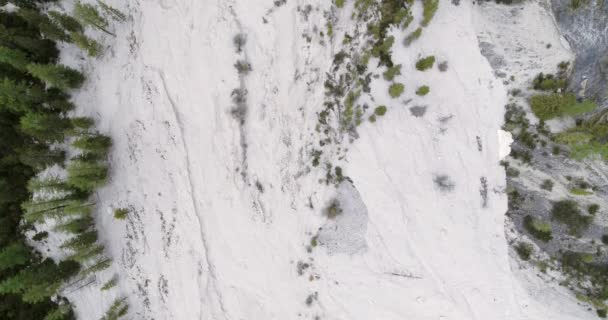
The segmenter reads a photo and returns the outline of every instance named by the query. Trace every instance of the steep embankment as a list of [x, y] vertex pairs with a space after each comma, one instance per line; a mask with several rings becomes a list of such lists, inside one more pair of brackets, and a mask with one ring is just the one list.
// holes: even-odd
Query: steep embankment
[[[358, 127], [358, 139], [346, 139], [324, 154], [353, 181], [336, 187], [323, 181], [328, 173], [310, 164], [324, 134], [317, 129], [325, 98], [324, 84], [335, 56], [341, 50], [343, 33], [354, 28], [349, 1], [339, 10], [328, 1], [136, 1], [130, 4], [110, 3], [131, 14], [132, 22], [123, 26], [115, 44], [97, 64], [83, 93], [75, 97], [84, 114], [97, 116], [102, 129], [114, 138], [111, 183], [98, 193], [100, 208], [109, 208], [100, 229], [123, 274], [119, 285], [130, 294], [131, 312], [136, 318], [177, 319], [457, 319], [582, 319], [569, 297], [554, 295], [557, 310], [546, 309], [528, 294], [511, 271], [504, 231], [504, 213], [507, 209], [504, 171], [499, 165], [499, 136], [507, 91], [479, 50], [474, 22], [477, 8], [464, 2], [457, 6], [442, 1], [433, 21], [419, 40], [404, 48], [400, 41], [413, 29], [390, 31], [398, 39], [393, 46], [393, 60], [403, 68], [395, 80], [406, 85], [404, 95], [393, 100], [388, 94], [389, 83], [376, 77], [364, 101], [371, 106], [386, 105], [386, 114], [375, 122], [365, 121]], [[79, 314], [92, 318], [103, 314], [93, 290], [72, 296]], [[109, 209], [115, 207], [131, 207], [126, 223], [114, 222]], [[435, 55], [437, 64], [425, 73], [415, 69], [418, 58]], [[342, 214], [332, 220], [323, 215], [332, 198], [341, 202]], [[425, 96], [415, 95], [416, 87], [427, 84], [431, 91]], [[251, 64], [251, 72], [237, 71], [236, 62]], [[372, 58], [368, 68], [378, 75], [385, 69], [376, 69], [377, 59]], [[422, 11], [419, 1], [414, 9], [417, 25]], [[447, 70], [439, 71], [436, 65], [447, 61]], [[329, 38], [328, 17], [333, 23]]]

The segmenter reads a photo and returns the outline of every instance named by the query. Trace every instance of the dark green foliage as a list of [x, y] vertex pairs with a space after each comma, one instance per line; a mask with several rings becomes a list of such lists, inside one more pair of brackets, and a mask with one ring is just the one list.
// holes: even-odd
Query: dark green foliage
[[90, 192], [105, 183], [108, 171], [107, 167], [105, 165], [93, 162], [81, 160], [71, 162], [67, 169], [68, 173], [68, 184], [84, 192]]
[[552, 235], [551, 226], [547, 223], [538, 220], [529, 215], [524, 217], [523, 224], [524, 228], [535, 238], [541, 240], [545, 242], [552, 240]]
[[126, 299], [124, 298], [119, 298], [114, 301], [114, 302], [110, 307], [102, 319], [103, 320], [116, 320], [122, 317], [127, 314], [128, 310], [128, 304]]
[[588, 216], [582, 214], [577, 203], [571, 200], [562, 200], [554, 203], [551, 212], [553, 219], [564, 224], [568, 227], [570, 233], [578, 236], [581, 232], [585, 231], [592, 222], [592, 218]]
[[79, 1], [76, 4], [74, 8], [74, 14], [75, 18], [79, 20], [82, 24], [91, 26], [96, 28], [108, 34], [115, 36], [116, 35], [108, 30], [108, 24], [105, 18], [103, 18], [99, 12], [96, 7], [90, 4], [85, 4]]
[[78, 33], [82, 33], [84, 30], [81, 24], [74, 18], [68, 15], [52, 10], [48, 12], [49, 17], [51, 18], [65, 30], [70, 33], [74, 32]]
[[49, 166], [56, 164], [62, 164], [65, 160], [65, 151], [59, 149], [55, 149], [51, 150], [47, 145], [38, 143], [40, 144], [30, 144], [18, 150], [18, 156], [20, 162], [37, 170], [41, 170]]
[[422, 71], [428, 70], [428, 69], [432, 68], [435, 62], [435, 57], [433, 56], [427, 56], [429, 57], [422, 58], [417, 61], [415, 66], [417, 70]]
[[388, 67], [386, 71], [383, 74], [384, 79], [388, 81], [392, 81], [395, 77], [397, 75], [401, 75], [401, 65], [395, 65], [391, 67]]
[[600, 208], [599, 204], [597, 204], [593, 203], [595, 204], [590, 204], [587, 209], [589, 214], [594, 215], [598, 212]]
[[[59, 304], [50, 300], [64, 283], [79, 270], [79, 263], [68, 261], [57, 264], [51, 260], [42, 261], [41, 256], [26, 244], [22, 231], [30, 229], [33, 223], [52, 217], [62, 217], [66, 225], [57, 227], [79, 235], [92, 230], [91, 203], [86, 201], [87, 192], [82, 192], [56, 178], [31, 179], [37, 172], [53, 164], [63, 165], [66, 153], [57, 147], [49, 148], [50, 143], [63, 142], [66, 135], [89, 132], [92, 123], [84, 119], [69, 120], [65, 114], [74, 107], [64, 89], [77, 86], [85, 79], [77, 71], [53, 64], [59, 55], [53, 39], [64, 41], [70, 32], [83, 32], [78, 22], [63, 14], [51, 11], [48, 16], [37, 11], [38, 5], [48, 1], [15, 0], [11, 2], [22, 8], [14, 12], [0, 11], [0, 112], [0, 319], [48, 319], [73, 320], [71, 308], [65, 299], [58, 298]], [[34, 199], [29, 193], [66, 195], [62, 198]], [[34, 242], [49, 236], [47, 231], [35, 233]], [[78, 257], [90, 254], [98, 245], [93, 244], [91, 249], [81, 250]], [[45, 88], [45, 83], [56, 88]]]
[[111, 139], [106, 136], [98, 134], [92, 135], [85, 135], [81, 137], [74, 141], [72, 145], [76, 148], [81, 150], [85, 153], [92, 154], [96, 156], [102, 156], [106, 154], [111, 145]]
[[0, 294], [21, 294], [24, 301], [31, 303], [37, 303], [55, 294], [61, 285], [64, 279], [68, 278], [77, 273], [80, 267], [78, 263], [71, 261], [62, 262], [57, 265], [51, 260], [48, 259], [41, 263], [22, 270], [14, 276], [0, 282]]
[[8, 64], [14, 68], [21, 71], [25, 70], [28, 64], [28, 60], [26, 56], [22, 51], [1, 46], [0, 47], [0, 63]]
[[17, 242], [9, 245], [3, 248], [0, 252], [0, 271], [28, 264], [32, 257], [31, 249], [22, 243]]
[[602, 236], [602, 243], [605, 243], [603, 244], [608, 245], [608, 234], [606, 234]]
[[549, 191], [552, 191], [554, 184], [552, 180], [547, 179], [545, 180], [544, 180], [540, 187], [541, 187], [541, 189]]
[[44, 100], [45, 96], [43, 88], [39, 86], [29, 84], [23, 81], [18, 82], [9, 78], [0, 79], [0, 109], [3, 108], [6, 110], [17, 113], [23, 113], [29, 111], [33, 111]]
[[26, 67], [29, 73], [43, 81], [49, 86], [58, 88], [63, 90], [77, 88], [84, 82], [84, 76], [78, 71], [62, 65], [56, 65], [30, 64]]
[[519, 242], [515, 247], [515, 249], [517, 253], [522, 260], [527, 261], [530, 259], [531, 255], [533, 252], [533, 248], [530, 244], [523, 242]]
[[83, 50], [86, 51], [89, 56], [94, 57], [98, 55], [101, 49], [101, 45], [93, 39], [89, 38], [82, 33], [75, 32], [70, 33], [70, 38], [73, 43]]
[[602, 318], [606, 318], [608, 314], [608, 310], [606, 309], [597, 309], [596, 312], [598, 316], [598, 317]]
[[67, 35], [61, 26], [53, 21], [46, 15], [42, 14], [35, 10], [27, 9], [20, 9], [16, 12], [33, 27], [38, 28], [43, 35], [47, 38], [56, 41], [66, 41], [69, 39]]
[[55, 113], [35, 113], [28, 113], [21, 118], [20, 125], [21, 130], [26, 134], [40, 141], [47, 142], [55, 142], [63, 140], [65, 131], [71, 127], [70, 121]]
[[562, 90], [562, 91], [566, 89], [567, 85], [566, 79], [561, 77], [557, 77], [552, 74], [546, 74], [540, 73], [534, 78], [533, 83], [533, 88], [537, 90], [548, 91], [553, 91]]

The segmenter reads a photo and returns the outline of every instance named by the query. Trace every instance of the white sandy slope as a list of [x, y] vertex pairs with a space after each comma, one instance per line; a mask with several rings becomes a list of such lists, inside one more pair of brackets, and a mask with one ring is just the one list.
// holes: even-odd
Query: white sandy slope
[[[591, 316], [562, 291], [543, 291], [544, 297], [528, 293], [510, 268], [511, 259], [504, 233], [505, 177], [499, 162], [499, 133], [507, 91], [480, 53], [474, 19], [480, 9], [462, 0], [458, 7], [443, 1], [435, 19], [420, 41], [407, 49], [395, 44], [395, 61], [404, 65], [399, 81], [406, 84], [406, 95], [412, 98], [416, 86], [426, 82], [432, 91], [425, 99], [416, 98], [407, 105], [386, 95], [387, 83], [380, 81], [372, 87], [376, 103], [388, 105], [388, 113], [374, 124], [365, 122], [341, 165], [358, 191], [342, 197], [357, 197], [353, 204], [367, 221], [354, 223], [364, 231], [365, 246], [348, 254], [329, 250], [321, 245], [308, 252], [311, 237], [328, 222], [320, 212], [337, 189], [317, 182], [325, 173], [315, 169], [308, 173], [311, 146], [320, 139], [314, 129], [323, 100], [323, 81], [338, 46], [320, 45], [319, 28], [325, 29], [324, 10], [330, 10], [330, 1], [308, 0], [289, 1], [277, 9], [271, 1], [179, 0], [144, 0], [131, 2], [107, 1], [131, 15], [131, 21], [116, 25], [117, 38], [102, 40], [111, 45], [102, 57], [93, 61], [66, 54], [66, 62], [81, 65], [90, 76], [83, 91], [75, 95], [80, 114], [92, 115], [115, 142], [111, 155], [112, 174], [110, 183], [98, 193], [100, 233], [116, 264], [92, 283], [69, 293], [81, 319], [98, 319], [117, 295], [126, 294], [131, 305], [131, 319], [460, 319], [584, 319]], [[243, 151], [238, 122], [232, 117], [231, 91], [241, 85], [233, 65], [242, 55], [236, 54], [231, 38], [240, 31], [248, 36], [245, 52], [254, 69], [244, 82], [248, 90], [249, 110], [244, 128], [247, 147], [246, 174], [243, 179]], [[430, 54], [449, 62], [449, 71], [415, 72], [413, 65], [420, 55]], [[434, 176], [447, 174], [456, 186], [451, 192], [435, 189]], [[102, 294], [98, 289], [115, 272], [121, 276], [117, 290]], [[126, 223], [113, 219], [111, 211], [118, 207], [129, 207], [132, 211]], [[427, 115], [415, 119], [407, 108], [416, 104], [429, 105]], [[487, 179], [488, 201], [484, 208], [480, 194], [482, 176]], [[308, 19], [297, 9], [312, 4]], [[297, 262], [309, 265], [299, 276]], [[341, 14], [342, 25], [347, 24], [348, 12]], [[312, 36], [310, 44], [302, 34]]]

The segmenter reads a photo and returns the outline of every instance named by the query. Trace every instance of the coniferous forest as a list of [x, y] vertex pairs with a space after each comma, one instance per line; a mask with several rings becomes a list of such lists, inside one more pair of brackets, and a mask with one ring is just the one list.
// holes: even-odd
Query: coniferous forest
[[[5, 0], [0, 5], [5, 6], [0, 13], [0, 319], [70, 319], [74, 317], [70, 304], [61, 294], [65, 287], [109, 266], [111, 261], [104, 256], [104, 248], [99, 242], [94, 225], [92, 192], [105, 182], [108, 172], [106, 154], [111, 145], [111, 140], [95, 131], [93, 119], [69, 117], [68, 113], [75, 107], [70, 100], [70, 92], [82, 85], [86, 78], [78, 71], [58, 63], [58, 42], [71, 43], [90, 56], [98, 55], [100, 48], [98, 43], [84, 35], [85, 26], [108, 29], [104, 16], [96, 6], [77, 3], [72, 15], [49, 9], [49, 0], [13, 0], [9, 9]], [[37, 223], [53, 221], [53, 231], [66, 239], [61, 247], [68, 254], [64, 261], [56, 261], [45, 257], [34, 248], [33, 242], [45, 240], [49, 231], [37, 231]], [[119, 310], [112, 313], [119, 316], [127, 312], [127, 306], [123, 305]], [[30, 241], [25, 236], [26, 232], [35, 234]], [[59, 175], [48, 172], [64, 172]], [[68, 153], [75, 156], [67, 158]]]

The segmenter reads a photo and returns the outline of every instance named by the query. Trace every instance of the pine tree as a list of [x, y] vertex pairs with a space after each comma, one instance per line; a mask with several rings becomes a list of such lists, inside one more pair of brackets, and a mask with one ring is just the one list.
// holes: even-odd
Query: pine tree
[[70, 35], [71, 41], [76, 45], [83, 50], [87, 52], [90, 57], [96, 57], [101, 49], [101, 45], [93, 39], [89, 38], [82, 33], [76, 32], [71, 32]]
[[74, 319], [73, 312], [71, 305], [66, 303], [67, 304], [61, 304], [46, 315], [43, 320], [69, 320]]
[[37, 170], [42, 170], [46, 168], [55, 164], [63, 164], [66, 158], [65, 151], [56, 148], [51, 150], [47, 145], [43, 144], [30, 144], [20, 149], [17, 151], [20, 162]]
[[15, 275], [6, 279], [0, 283], [0, 294], [7, 294], [11, 293], [16, 294], [21, 294], [23, 301], [31, 303], [37, 303], [55, 294], [60, 287], [64, 279], [68, 278], [75, 274], [80, 269], [80, 265], [76, 262], [72, 261], [65, 261], [61, 262], [57, 266], [52, 260], [48, 259], [41, 263], [22, 270]]
[[36, 177], [28, 181], [27, 188], [30, 193], [34, 194], [42, 192], [45, 194], [55, 194], [68, 193], [70, 190], [66, 183], [61, 179], [55, 176], [48, 177]]
[[114, 302], [110, 307], [102, 319], [103, 320], [116, 320], [127, 314], [128, 310], [128, 304], [126, 298], [117, 298]]
[[103, 253], [104, 249], [103, 245], [97, 244], [94, 245], [77, 249], [75, 253], [67, 258], [80, 263], [84, 263], [94, 258], [99, 257]]
[[98, 134], [93, 134], [95, 135], [84, 136], [74, 141], [72, 145], [76, 148], [88, 153], [101, 156], [106, 154], [108, 150], [111, 146], [111, 139], [107, 136], [102, 135]]
[[65, 112], [70, 111], [74, 109], [74, 104], [69, 101], [70, 95], [57, 88], [48, 88], [46, 92], [46, 102], [47, 106], [54, 111], [61, 112]]
[[69, 41], [69, 37], [64, 31], [59, 24], [54, 22], [47, 16], [42, 14], [35, 10], [25, 9], [22, 8], [17, 11], [18, 15], [25, 19], [29, 23], [33, 26], [38, 28], [43, 35], [47, 38], [57, 41]]
[[40, 104], [44, 99], [44, 91], [41, 87], [34, 85], [29, 85], [24, 82], [17, 82], [10, 79], [6, 78], [0, 81], [0, 108], [14, 112], [21, 113], [34, 110], [36, 106]]
[[88, 4], [84, 4], [79, 1], [75, 4], [74, 11], [74, 17], [84, 24], [92, 26], [110, 35], [115, 36], [115, 34], [107, 30], [108, 24], [106, 20], [100, 15], [96, 7], [92, 5]]
[[14, 68], [18, 70], [26, 70], [29, 61], [26, 56], [22, 51], [15, 49], [11, 49], [0, 45], [0, 63], [5, 63], [10, 65]]
[[61, 246], [61, 248], [74, 250], [75, 251], [81, 250], [90, 247], [97, 241], [98, 237], [96, 230], [92, 230], [78, 235], [64, 242]]
[[46, 83], [47, 85], [61, 89], [72, 89], [80, 87], [84, 81], [84, 76], [79, 72], [66, 66], [49, 64], [45, 65], [41, 64], [29, 64], [27, 67], [28, 72]]
[[54, 10], [49, 10], [48, 14], [54, 21], [60, 25], [67, 31], [71, 33], [74, 32], [80, 33], [83, 32], [83, 28], [81, 24], [74, 18], [70, 16]]
[[111, 16], [114, 20], [118, 21], [122, 21], [126, 20], [126, 15], [120, 11], [99, 0], [97, 0], [97, 2], [102, 9], [106, 14]]
[[89, 228], [93, 226], [93, 220], [91, 216], [85, 214], [85, 216], [70, 220], [61, 224], [57, 225], [54, 229], [56, 231], [66, 233], [77, 234], [82, 233], [89, 229]]
[[46, 113], [30, 112], [21, 117], [20, 122], [20, 127], [23, 132], [39, 140], [39, 141], [52, 142], [62, 141], [66, 130], [70, 129], [71, 125], [69, 120], [55, 113]]
[[0, 271], [8, 269], [27, 264], [32, 258], [30, 248], [26, 247], [23, 243], [19, 242], [7, 246], [3, 248], [0, 252]]
[[95, 162], [76, 160], [71, 163], [67, 168], [68, 174], [68, 184], [84, 192], [90, 192], [94, 190], [98, 187], [104, 184], [107, 176], [108, 170], [106, 166]]
[[82, 276], [87, 276], [106, 269], [111, 265], [112, 260], [108, 258], [102, 258], [89, 267], [82, 271]]
[[48, 200], [30, 200], [23, 203], [22, 207], [25, 212], [24, 217], [26, 222], [32, 223], [44, 221], [48, 217], [60, 218], [71, 217], [82, 217], [90, 214], [93, 203], [81, 200], [74, 199], [71, 195]]

